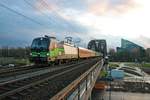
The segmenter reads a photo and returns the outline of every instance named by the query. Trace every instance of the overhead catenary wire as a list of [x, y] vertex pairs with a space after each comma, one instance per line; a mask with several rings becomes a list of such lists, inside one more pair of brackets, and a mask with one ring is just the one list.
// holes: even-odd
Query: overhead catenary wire
[[[24, 2], [34, 9], [37, 9], [37, 7], [32, 4], [32, 3], [27, 0], [24, 0]], [[38, 10], [40, 13], [49, 19], [51, 24], [52, 24], [52, 18], [51, 18], [46, 14], [43, 12], [39, 10]]]
[[[38, 11], [50, 21], [50, 24], [57, 25], [62, 25], [58, 23], [58, 20], [57, 22], [54, 18], [53, 20], [53, 17], [49, 16], [48, 13], [44, 13], [43, 11], [38, 10]], [[39, 6], [43, 8], [44, 8], [49, 11], [49, 6], [45, 1], [41, 0], [35, 0], [37, 1], [41, 4]], [[34, 9], [36, 9], [37, 10], [38, 8], [30, 2], [27, 0], [23, 0], [24, 2]], [[53, 16], [58, 17], [56, 16], [61, 16], [59, 15], [55, 12], [53, 12]], [[65, 21], [65, 23], [69, 25], [72, 29], [73, 29], [71, 25], [69, 24], [68, 24], [69, 23]], [[67, 28], [65, 29], [70, 30], [70, 28]]]
[[18, 15], [23, 17], [28, 20], [39, 25], [43, 25], [41, 23], [23, 14], [9, 7], [4, 4], [0, 3], [0, 6]]
[[[36, 1], [39, 1], [40, 3], [46, 9], [49, 10], [49, 5], [47, 4], [47, 2], [44, 1], [44, 0], [36, 0]], [[72, 24], [69, 23], [64, 18], [62, 18], [65, 21], [65, 24], [69, 25], [70, 28], [66, 28], [71, 31], [74, 29], [73, 27]], [[54, 15], [56, 18], [57, 16], [61, 16], [56, 12], [54, 13]], [[70, 29], [70, 28], [72, 28]], [[71, 30], [71, 29], [73, 29]]]
[[[26, 19], [32, 22], [45, 27], [45, 25], [48, 29], [50, 27], [46, 24], [44, 24], [38, 21], [31, 17], [24, 14], [23, 13], [16, 10], [10, 7], [3, 3], [0, 3], [0, 6], [20, 16], [21, 16]], [[51, 16], [49, 16], [43, 12], [39, 10], [45, 17], [46, 15], [51, 22], [49, 23], [51, 24], [55, 24], [55, 25], [59, 24], [58, 21], [54, 20], [56, 19], [51, 18]], [[73, 29], [74, 29], [71, 23], [68, 23], [64, 18], [64, 24], [67, 24], [63, 27], [65, 28], [71, 32], [72, 30]], [[38, 0], [36, 1], [40, 1], [39, 2], [41, 5], [43, 7], [48, 10], [49, 10], [49, 5], [47, 4], [48, 3], [42, 0]], [[27, 4], [33, 7], [33, 8], [37, 8], [29, 2], [30, 1], [24, 0], [26, 3]], [[55, 17], [59, 17], [60, 16], [55, 10], [53, 13], [54, 18]], [[65, 27], [67, 25], [70, 27]]]
[[[60, 24], [52, 18], [52, 17], [47, 14], [49, 13], [45, 13], [39, 10], [37, 10], [51, 21], [51, 24]], [[49, 11], [49, 6], [45, 1], [41, 0], [35, 0], [37, 1], [41, 4], [39, 5]], [[37, 7], [27, 0], [23, 0], [26, 4], [30, 5], [32, 8], [37, 9], [39, 9]], [[56, 12], [55, 11], [55, 13], [56, 13]], [[53, 14], [54, 16], [54, 13]]]

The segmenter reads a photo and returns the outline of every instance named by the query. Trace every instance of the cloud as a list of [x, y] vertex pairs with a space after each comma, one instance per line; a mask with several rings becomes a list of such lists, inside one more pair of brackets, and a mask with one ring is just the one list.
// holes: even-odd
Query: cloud
[[103, 15], [108, 13], [119, 14], [125, 13], [130, 10], [136, 7], [137, 5], [137, 3], [133, 0], [93, 0], [91, 3], [91, 0], [88, 4], [88, 10], [92, 13], [98, 15]]
[[[39, 25], [21, 16], [9, 11], [6, 9], [2, 7], [0, 7], [0, 20], [0, 34], [0, 45], [5, 44], [5, 45], [10, 44], [16, 45], [18, 43], [29, 43], [35, 37], [41, 36], [46, 34], [49, 35], [54, 35], [58, 37], [60, 39], [65, 36], [70, 36], [80, 38], [82, 41], [87, 43], [90, 39], [99, 38], [103, 38], [108, 40], [108, 45], [114, 47], [119, 45], [120, 43], [120, 37], [114, 37], [117, 36], [121, 36], [123, 33], [123, 36], [127, 36], [131, 37], [132, 34], [135, 38], [135, 36], [145, 32], [146, 33], [148, 33], [149, 28], [148, 27], [150, 25], [145, 25], [147, 21], [149, 17], [147, 15], [147, 18], [140, 17], [139, 16], [137, 20], [137, 16], [141, 15], [145, 15], [143, 14], [136, 15], [131, 18], [130, 16], [125, 19], [125, 17], [124, 16], [118, 17], [118, 14], [122, 15], [133, 9], [134, 9], [139, 6], [135, 0], [18, 0], [16, 3], [16, 0], [1, 0], [1, 2], [8, 6], [9, 7], [33, 19], [41, 24], [42, 25]], [[109, 14], [111, 15], [115, 14], [115, 16], [105, 16], [105, 14]], [[144, 24], [146, 28], [147, 29], [140, 28], [142, 27], [140, 26]], [[6, 40], [11, 40], [11, 42], [6, 42]], [[145, 11], [146, 14], [149, 11]], [[141, 25], [140, 22], [144, 22]], [[140, 27], [138, 27], [134, 25], [138, 25]], [[135, 24], [138, 22], [140, 24]], [[121, 19], [121, 17], [124, 17], [124, 18]], [[143, 21], [144, 18], [146, 21]], [[96, 31], [96, 36], [95, 34]], [[55, 34], [50, 34], [53, 33]]]
[[46, 11], [51, 12], [57, 9], [57, 7], [55, 3], [54, 2], [50, 2], [47, 0], [36, 0], [36, 3], [35, 1], [34, 5], [37, 9], [37, 10], [46, 12], [48, 12]]
[[134, 41], [135, 41], [139, 44], [145, 48], [150, 48], [150, 38], [146, 37], [142, 35], [141, 36], [135, 39]]
[[[30, 4], [27, 3], [23, 1], [22, 0], [16, 3], [15, 0], [9, 0], [11, 1], [4, 2], [0, 2], [12, 9], [24, 15], [29, 17], [34, 20], [40, 23], [42, 25], [40, 25], [29, 20], [24, 17], [19, 15], [0, 6], [0, 20], [0, 30], [0, 46], [3, 45], [15, 45], [23, 42], [25, 43], [29, 43], [34, 37], [38, 37], [46, 34], [50, 35], [50, 33], [54, 33], [57, 35], [55, 36], [61, 37], [66, 33], [73, 34], [71, 35], [78, 33], [87, 33], [88, 31], [89, 30], [85, 27], [79, 24], [73, 20], [69, 20], [62, 15], [62, 11], [61, 13], [57, 13], [57, 11], [49, 12], [55, 8], [53, 3], [47, 3], [49, 2], [45, 0], [46, 4], [50, 7], [48, 8], [50, 9], [45, 8], [45, 10], [40, 8], [39, 9], [35, 9], [34, 4], [38, 2], [28, 1]], [[6, 42], [6, 40], [11, 40], [10, 42]], [[49, 11], [43, 12], [47, 9]], [[36, 1], [40, 1], [42, 0], [38, 0]], [[6, 38], [1, 38], [4, 37]], [[26, 1], [28, 0], [24, 0]]]

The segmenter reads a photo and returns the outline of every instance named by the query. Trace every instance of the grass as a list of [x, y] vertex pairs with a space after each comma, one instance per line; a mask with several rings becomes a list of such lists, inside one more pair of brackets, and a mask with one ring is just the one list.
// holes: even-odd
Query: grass
[[146, 67], [150, 68], [150, 63], [146, 63], [141, 65], [143, 66], [141, 67]]
[[[124, 63], [125, 63], [126, 66], [135, 67], [141, 67], [142, 64], [142, 67], [149, 68], [150, 68], [150, 63], [136, 64], [138, 63], [130, 62], [122, 62]], [[119, 65], [121, 62], [109, 62], [109, 66], [112, 68], [120, 67], [119, 66]]]
[[125, 76], [126, 77], [132, 77], [126, 74], [125, 75]]
[[135, 67], [140, 67], [140, 65], [136, 63], [125, 63], [126, 66]]
[[150, 68], [150, 63], [144, 63], [140, 64], [134, 63], [126, 63], [125, 65], [132, 67], [141, 67]]
[[16, 66], [25, 65], [30, 63], [28, 59], [23, 59], [22, 57], [22, 59], [10, 57], [4, 58], [5, 57], [1, 57], [0, 60], [0, 65], [5, 66], [10, 64], [14, 64]]
[[120, 62], [110, 62], [109, 65], [112, 69], [113, 68], [119, 67]]

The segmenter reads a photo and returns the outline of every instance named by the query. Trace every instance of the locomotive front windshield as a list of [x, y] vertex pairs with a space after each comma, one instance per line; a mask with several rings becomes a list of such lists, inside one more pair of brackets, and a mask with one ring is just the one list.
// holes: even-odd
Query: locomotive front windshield
[[49, 39], [45, 38], [37, 38], [33, 40], [31, 47], [32, 50], [48, 50], [49, 45], [50, 41]]

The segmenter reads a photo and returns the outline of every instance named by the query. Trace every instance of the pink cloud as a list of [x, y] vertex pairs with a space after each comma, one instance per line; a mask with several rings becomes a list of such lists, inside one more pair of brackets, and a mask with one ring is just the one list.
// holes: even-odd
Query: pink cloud
[[88, 5], [88, 10], [92, 13], [98, 15], [102, 15], [107, 13], [111, 13], [118, 14], [124, 13], [134, 8], [137, 8], [135, 7], [139, 5], [133, 0], [120, 0], [120, 1], [118, 0], [117, 3], [113, 3], [113, 1], [109, 0], [94, 0], [94, 2], [90, 2]]
[[150, 38], [143, 36], [141, 36], [134, 41], [136, 41], [145, 48], [150, 48]]
[[59, 9], [60, 9], [57, 3], [55, 2], [50, 1], [46, 0], [37, 0], [37, 3], [36, 1], [35, 5], [37, 9], [38, 10], [43, 12], [44, 11], [48, 12], [52, 12], [58, 15], [64, 19], [66, 20], [70, 20], [71, 19], [68, 15], [63, 12], [60, 11]]
[[37, 9], [37, 10], [44, 11], [53, 11], [57, 9], [57, 7], [55, 3], [51, 2], [50, 2], [47, 0], [37, 0], [35, 4], [35, 5]]

